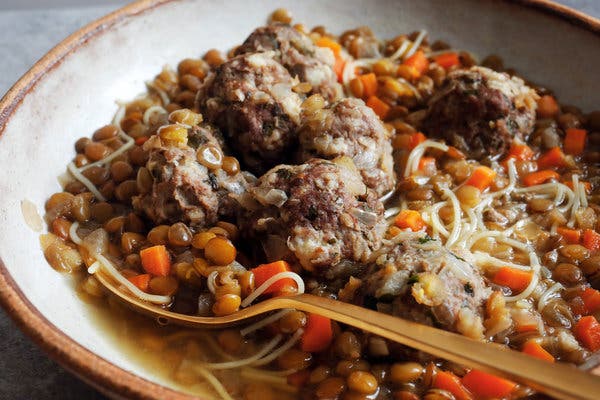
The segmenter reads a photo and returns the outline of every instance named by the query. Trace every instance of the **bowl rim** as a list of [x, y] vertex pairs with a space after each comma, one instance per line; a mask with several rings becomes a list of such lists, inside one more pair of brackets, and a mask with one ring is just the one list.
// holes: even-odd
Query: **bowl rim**
[[[59, 363], [64, 368], [111, 398], [134, 399], [163, 399], [186, 400], [199, 398], [169, 388], [141, 377], [119, 367], [89, 350], [72, 339], [53, 324], [30, 302], [11, 276], [5, 264], [0, 257], [0, 305], [23, 332], [52, 359]], [[58, 66], [67, 57], [91, 39], [104, 33], [123, 20], [144, 13], [160, 6], [181, 0], [138, 0], [88, 24], [70, 35], [53, 48], [38, 61], [12, 86], [0, 101], [0, 138], [12, 116], [24, 99], [43, 78], [45, 74]], [[600, 37], [600, 20], [584, 13], [550, 0], [501, 0], [505, 2], [546, 14], [560, 20], [568, 22]]]

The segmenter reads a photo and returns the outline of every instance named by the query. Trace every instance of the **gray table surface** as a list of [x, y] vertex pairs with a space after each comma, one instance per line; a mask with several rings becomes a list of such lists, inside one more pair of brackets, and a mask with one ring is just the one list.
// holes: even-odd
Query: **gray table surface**
[[[0, 52], [2, 59], [0, 66], [0, 94], [5, 93], [10, 87], [33, 63], [66, 36], [91, 21], [115, 9], [126, 1], [110, 0], [110, 5], [65, 7], [70, 4], [85, 4], [86, 0], [62, 0], [44, 2], [33, 0], [0, 0]], [[4, 311], [0, 308], [0, 388], [0, 399], [38, 399], [42, 400], [105, 399], [101, 394], [80, 381], [47, 357], [19, 331]], [[560, 2], [600, 18], [600, 0], [564, 0]]]

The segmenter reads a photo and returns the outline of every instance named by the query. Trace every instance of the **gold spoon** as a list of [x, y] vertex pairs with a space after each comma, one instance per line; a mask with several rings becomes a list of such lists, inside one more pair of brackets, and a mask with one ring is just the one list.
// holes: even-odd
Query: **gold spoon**
[[290, 297], [277, 297], [265, 300], [226, 316], [218, 317], [200, 317], [171, 312], [132, 297], [115, 287], [112, 282], [100, 273], [94, 274], [104, 286], [128, 305], [139, 312], [155, 317], [161, 323], [171, 323], [198, 328], [220, 328], [242, 324], [252, 318], [268, 312], [284, 309], [294, 309], [317, 314], [360, 329], [456, 363], [481, 370], [519, 382], [541, 392], [562, 399], [582, 399], [597, 400], [600, 395], [600, 377], [587, 373], [567, 364], [559, 363], [550, 363], [506, 348], [496, 344], [476, 341], [463, 336], [339, 301], [308, 294], [303, 294]]

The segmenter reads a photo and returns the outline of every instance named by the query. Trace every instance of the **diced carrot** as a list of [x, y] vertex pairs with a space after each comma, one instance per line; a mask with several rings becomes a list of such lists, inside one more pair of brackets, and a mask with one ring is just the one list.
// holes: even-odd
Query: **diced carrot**
[[319, 352], [325, 350], [331, 343], [333, 336], [333, 331], [330, 319], [316, 314], [308, 314], [307, 322], [301, 337], [301, 347], [303, 351], [312, 352]]
[[501, 161], [501, 165], [506, 169], [508, 168], [508, 160], [513, 159], [519, 161], [527, 161], [532, 160], [535, 155], [535, 153], [530, 147], [525, 144], [513, 142], [505, 159]]
[[529, 146], [525, 144], [513, 142], [511, 146], [507, 155], [507, 158], [513, 158], [524, 161], [528, 160], [532, 160], [535, 154], [533, 150]]
[[[592, 186], [591, 188], [591, 183], [586, 181], [581, 181], [578, 183], [583, 184], [586, 194], [590, 194], [591, 192]], [[572, 190], [574, 190], [574, 186], [572, 180], [568, 180], [568, 181], [561, 182]]]
[[464, 159], [466, 158], [465, 154], [453, 146], [449, 146], [448, 150], [446, 153], [450, 158], [457, 159]]
[[462, 383], [471, 393], [477, 397], [486, 398], [504, 398], [510, 395], [516, 387], [516, 383], [478, 370], [470, 370], [462, 379]]
[[373, 109], [374, 112], [379, 116], [381, 120], [384, 120], [390, 110], [390, 106], [376, 96], [373, 95], [368, 98], [366, 102], [366, 105]]
[[458, 54], [453, 52], [448, 52], [450, 53], [444, 53], [434, 57], [434, 61], [439, 65], [445, 69], [448, 69], [454, 66], [456, 66], [460, 64], [460, 60]]
[[414, 79], [418, 78], [428, 69], [429, 65], [429, 61], [422, 50], [418, 50], [411, 56], [406, 59], [403, 64], [412, 68], [411, 71], [414, 71]]
[[563, 146], [565, 153], [573, 155], [579, 155], [583, 153], [585, 146], [586, 141], [587, 131], [583, 129], [569, 128], [566, 130], [566, 134]]
[[582, 242], [584, 247], [593, 252], [600, 250], [600, 233], [590, 229], [585, 229], [583, 233], [583, 237]]
[[538, 324], [530, 323], [526, 324], [518, 325], [517, 324], [515, 330], [519, 333], [529, 332], [538, 330]]
[[287, 383], [292, 386], [300, 388], [304, 386], [308, 381], [310, 377], [310, 372], [308, 369], [304, 369], [291, 374], [287, 376]]
[[592, 288], [586, 288], [581, 294], [580, 296], [582, 300], [584, 305], [583, 310], [586, 315], [591, 314], [600, 309], [600, 291], [596, 290]]
[[421, 132], [417, 132], [410, 135], [409, 145], [409, 149], [411, 150], [421, 143], [422, 143], [427, 139], [425, 135]]
[[465, 181], [465, 185], [470, 185], [476, 187], [481, 191], [483, 191], [490, 186], [493, 182], [496, 176], [496, 172], [490, 168], [485, 166], [480, 166], [475, 169], [472, 173], [470, 177]]
[[345, 65], [345, 61], [342, 56], [341, 51], [342, 47], [338, 42], [328, 37], [320, 37], [315, 43], [317, 46], [331, 49], [335, 57], [335, 62], [333, 68], [337, 76], [339, 82], [341, 83], [342, 81], [343, 70]]
[[519, 269], [507, 267], [501, 267], [496, 273], [493, 278], [493, 282], [499, 285], [508, 287], [514, 292], [520, 292], [524, 290], [529, 284], [532, 278], [532, 272], [519, 270]]
[[419, 161], [418, 168], [419, 170], [428, 175], [434, 175], [436, 171], [436, 159], [432, 157], [421, 157]]
[[528, 174], [523, 177], [523, 183], [527, 186], [533, 186], [541, 184], [549, 180], [554, 179], [556, 180], [560, 178], [560, 174], [555, 171], [551, 170], [543, 170], [534, 172]]
[[143, 145], [149, 138], [148, 136], [141, 136], [135, 139], [135, 144], [139, 146]]
[[151, 277], [151, 275], [149, 274], [142, 274], [134, 276], [127, 278], [127, 279], [136, 286], [136, 287], [145, 292], [149, 292], [149, 285]]
[[375, 73], [369, 73], [361, 75], [358, 77], [361, 81], [363, 85], [363, 98], [369, 98], [372, 96], [376, 95], [377, 91], [377, 79]]
[[582, 344], [587, 348], [593, 352], [600, 349], [600, 325], [594, 316], [585, 316], [578, 321], [574, 327], [573, 332], [578, 341]]
[[336, 41], [331, 38], [323, 36], [318, 39], [315, 43], [317, 46], [321, 47], [325, 47], [330, 49], [333, 51], [334, 55], [339, 55], [341, 51], [342, 48], [340, 44]]
[[562, 150], [558, 147], [554, 147], [541, 156], [538, 160], [538, 168], [543, 169], [555, 167], [559, 168], [565, 166], [565, 156]]
[[543, 360], [551, 362], [555, 362], [555, 358], [547, 351], [535, 340], [530, 340], [524, 343], [522, 348], [522, 352], [524, 353]]
[[403, 210], [396, 216], [394, 221], [396, 226], [402, 229], [410, 228], [413, 231], [419, 231], [423, 229], [426, 225], [419, 212], [418, 211], [405, 209]]
[[557, 229], [557, 233], [561, 235], [565, 240], [567, 243], [572, 244], [577, 244], [580, 242], [581, 236], [581, 230], [576, 229], [572, 229], [564, 227], [558, 227]]
[[333, 68], [336, 74], [338, 82], [341, 83], [343, 82], [343, 72], [345, 67], [346, 61], [340, 56], [336, 56], [335, 61]]
[[[261, 285], [273, 276], [282, 272], [292, 271], [289, 265], [286, 261], [281, 260], [274, 262], [260, 265], [252, 270], [254, 277], [255, 287], [259, 287]], [[267, 288], [263, 293], [266, 294], [276, 294], [274, 295], [289, 293], [289, 288], [295, 287], [295, 281], [290, 278], [285, 278], [276, 281]]]
[[148, 273], [155, 276], [169, 276], [171, 264], [167, 248], [163, 245], [157, 245], [141, 250], [140, 253], [141, 263], [144, 270]]
[[555, 116], [559, 111], [559, 107], [557, 102], [553, 96], [549, 95], [541, 96], [537, 102], [537, 115], [542, 118], [550, 118]]
[[474, 398], [469, 391], [464, 387], [459, 377], [450, 372], [443, 371], [439, 371], [435, 374], [432, 387], [447, 391], [453, 394], [457, 400], [470, 400]]

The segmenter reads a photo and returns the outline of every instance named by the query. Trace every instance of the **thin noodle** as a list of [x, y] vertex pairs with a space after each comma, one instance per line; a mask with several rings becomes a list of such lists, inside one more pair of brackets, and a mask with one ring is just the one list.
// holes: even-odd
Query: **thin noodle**
[[218, 363], [202, 363], [202, 368], [213, 369], [229, 369], [238, 368], [247, 365], [251, 365], [255, 362], [261, 359], [268, 354], [279, 344], [282, 339], [282, 335], [278, 334], [269, 341], [262, 349], [252, 356], [244, 359], [230, 361]]
[[252, 332], [253, 332], [278, 320], [293, 310], [291, 309], [284, 309], [279, 311], [272, 315], [259, 321], [244, 328], [240, 330], [240, 335], [245, 336]]
[[74, 243], [78, 245], [82, 244], [82, 240], [79, 236], [77, 232], [78, 226], [79, 228], [79, 223], [77, 222], [73, 222], [75, 223], [72, 223], [70, 228], [69, 231], [69, 235], [71, 239]]
[[270, 354], [252, 363], [251, 365], [256, 366], [264, 365], [269, 363], [277, 358], [286, 351], [295, 345], [298, 341], [303, 333], [303, 329], [298, 329], [290, 339], [277, 349]]
[[421, 158], [425, 152], [427, 148], [436, 148], [441, 150], [445, 152], [448, 151], [449, 147], [442, 143], [436, 142], [432, 140], [425, 140], [425, 141], [416, 146], [410, 153], [408, 157], [404, 174], [404, 177], [408, 177], [414, 173], [418, 169], [418, 165]]
[[84, 171], [94, 166], [103, 165], [107, 164], [111, 161], [119, 156], [132, 147], [136, 141], [131, 137], [123, 133], [119, 133], [120, 137], [125, 140], [125, 143], [121, 145], [118, 149], [114, 151], [104, 158], [94, 162], [95, 163], [88, 164], [80, 168], [79, 171]]
[[291, 278], [296, 282], [297, 286], [297, 294], [304, 293], [305, 287], [304, 282], [301, 277], [297, 274], [292, 272], [281, 272], [266, 280], [264, 283], [257, 288], [247, 297], [241, 302], [241, 307], [246, 307], [249, 305], [274, 283], [279, 280], [287, 278]]
[[100, 262], [103, 271], [104, 271], [133, 294], [135, 296], [141, 300], [147, 301], [151, 303], [165, 305], [169, 304], [173, 301], [170, 296], [153, 295], [142, 291], [131, 282], [124, 277], [112, 264], [110, 261], [100, 254], [92, 254], [93, 258]]
[[85, 176], [81, 174], [72, 161], [67, 166], [68, 171], [72, 174], [74, 178], [81, 182], [99, 201], [106, 201], [106, 199], [99, 191], [92, 182], [88, 180]]
[[404, 56], [404, 58], [407, 58], [411, 56], [416, 52], [420, 45], [423, 40], [427, 34], [427, 31], [423, 30], [421, 30], [418, 35], [414, 42], [412, 44], [409, 50], [408, 50]]
[[449, 237], [445, 243], [446, 247], [451, 247], [455, 242], [458, 239], [461, 227], [460, 220], [461, 222], [461, 211], [460, 204], [454, 193], [450, 190], [444, 187], [443, 191], [444, 195], [448, 198], [453, 207], [454, 214], [453, 227]]
[[167, 114], [168, 112], [163, 107], [158, 105], [153, 105], [155, 106], [148, 107], [144, 113], [142, 119], [142, 120], [145, 125], [149, 125], [152, 114], [156, 113]]
[[217, 393], [221, 396], [223, 400], [233, 400], [233, 399], [221, 383], [211, 372], [204, 368], [196, 365], [195, 370], [205, 378], [213, 387]]
[[395, 61], [396, 59], [401, 58], [406, 51], [408, 47], [411, 43], [411, 41], [407, 40], [403, 40], [401, 44], [398, 48], [389, 58], [390, 61]]
[[537, 308], [539, 312], [543, 312], [542, 311], [545, 307], [553, 294], [557, 293], [559, 291], [564, 289], [564, 286], [560, 283], [557, 282], [545, 291], [539, 299]]

